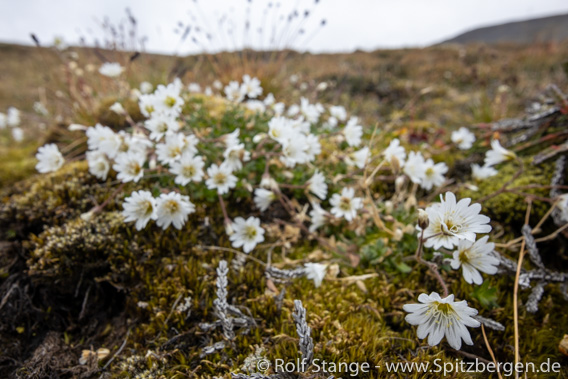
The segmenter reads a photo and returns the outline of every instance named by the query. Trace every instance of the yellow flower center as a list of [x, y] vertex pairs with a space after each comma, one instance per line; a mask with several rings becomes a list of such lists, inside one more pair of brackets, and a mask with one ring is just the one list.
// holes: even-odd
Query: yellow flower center
[[176, 99], [174, 97], [168, 96], [164, 101], [165, 104], [170, 108], [175, 106], [176, 104]]
[[246, 238], [252, 240], [256, 237], [257, 233], [257, 229], [253, 226], [247, 226], [245, 230], [244, 234]]

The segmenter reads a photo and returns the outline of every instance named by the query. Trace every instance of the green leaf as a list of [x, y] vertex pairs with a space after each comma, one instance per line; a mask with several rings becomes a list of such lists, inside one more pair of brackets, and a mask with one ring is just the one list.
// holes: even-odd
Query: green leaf
[[489, 287], [488, 281], [484, 281], [482, 285], [475, 288], [470, 294], [471, 297], [479, 301], [479, 302], [483, 308], [490, 309], [498, 307], [497, 301], [496, 288]]

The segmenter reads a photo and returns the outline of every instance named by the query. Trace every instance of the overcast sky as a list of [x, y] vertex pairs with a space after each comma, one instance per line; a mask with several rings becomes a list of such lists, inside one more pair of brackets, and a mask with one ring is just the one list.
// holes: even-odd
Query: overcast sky
[[[429, 45], [477, 27], [550, 15], [568, 13], [568, 0], [342, 0], [174, 0], [0, 0], [0, 42], [31, 43], [30, 33], [35, 33], [44, 45], [51, 44], [55, 36], [62, 36], [67, 43], [78, 44], [81, 35], [91, 44], [96, 39], [101, 40], [104, 34], [100, 24], [106, 16], [113, 25], [126, 19], [125, 9], [129, 7], [137, 20], [138, 36], [147, 36], [146, 51], [179, 54], [194, 53], [204, 49], [213, 50], [240, 48], [245, 44], [252, 48], [282, 47], [286, 45], [301, 50], [316, 52], [332, 52]], [[181, 37], [187, 26], [191, 27], [188, 37], [182, 42]], [[294, 9], [298, 9], [298, 16], [287, 20]], [[250, 19], [248, 33], [245, 26]], [[307, 9], [310, 16], [304, 16]], [[325, 18], [326, 25], [320, 25]]]

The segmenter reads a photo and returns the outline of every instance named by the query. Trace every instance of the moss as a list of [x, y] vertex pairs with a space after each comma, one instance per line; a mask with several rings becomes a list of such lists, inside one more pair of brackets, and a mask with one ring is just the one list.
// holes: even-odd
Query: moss
[[[553, 162], [549, 162], [536, 166], [532, 164], [532, 157], [523, 158], [524, 170], [522, 174], [507, 187], [511, 189], [518, 189], [522, 194], [511, 192], [504, 192], [487, 200], [482, 203], [484, 214], [488, 215], [492, 220], [506, 226], [510, 230], [519, 230], [524, 223], [527, 206], [524, 194], [529, 194], [537, 197], [532, 204], [531, 221], [534, 225], [541, 219], [549, 208], [549, 204], [538, 199], [538, 197], [545, 198], [549, 195], [549, 188], [527, 188], [527, 186], [546, 186], [550, 185], [554, 168]], [[493, 194], [501, 189], [505, 183], [511, 180], [518, 170], [518, 163], [509, 161], [499, 168], [499, 174], [490, 178], [476, 182], [477, 190], [473, 190], [465, 188], [459, 191], [459, 197], [470, 197], [474, 201]]]
[[33, 156], [37, 148], [38, 147], [34, 144], [23, 146], [0, 146], [0, 155], [2, 158], [2, 164], [0, 164], [0, 190], [8, 187], [19, 181], [28, 177], [35, 172], [35, 166], [37, 162]]
[[[30, 236], [28, 267], [34, 282], [49, 286], [60, 295], [73, 293], [77, 282], [82, 281], [81, 288], [107, 283], [122, 292], [123, 320], [129, 320], [130, 330], [126, 349], [110, 367], [111, 376], [132, 377], [139, 375], [174, 377], [193, 373], [201, 377], [224, 376], [242, 365], [256, 346], [262, 346], [268, 359], [293, 359], [300, 356], [292, 313], [294, 299], [302, 299], [314, 340], [316, 358], [330, 362], [366, 362], [384, 367], [386, 362], [449, 362], [462, 357], [443, 347], [425, 348], [425, 343], [417, 340], [415, 328], [404, 322], [403, 304], [414, 302], [419, 294], [437, 286], [435, 279], [422, 267], [409, 263], [411, 270], [403, 274], [385, 261], [355, 268], [341, 267], [344, 276], [379, 273], [361, 286], [353, 282], [326, 281], [317, 289], [306, 279], [296, 280], [288, 286], [281, 310], [273, 293], [267, 292], [263, 267], [249, 260], [239, 269], [231, 269], [229, 276], [229, 302], [253, 316], [257, 324], [252, 330], [237, 329], [237, 338], [222, 350], [203, 359], [200, 355], [202, 348], [223, 339], [221, 330], [205, 332], [199, 327], [200, 322], [214, 322], [213, 303], [215, 296], [216, 268], [220, 259], [236, 260], [233, 253], [207, 250], [199, 246], [209, 244], [228, 246], [221, 224], [203, 225], [204, 209], [198, 206], [198, 212], [181, 231], [173, 230], [162, 231], [153, 226], [136, 233], [113, 208], [86, 221], [78, 216], [90, 206], [74, 203], [78, 184], [82, 184], [85, 192], [97, 187], [84, 176], [84, 167], [77, 164], [67, 166], [61, 172], [45, 177], [36, 177], [30, 184], [30, 195], [13, 195], [12, 202], [27, 212], [40, 212], [33, 206], [39, 193], [48, 192], [51, 199], [42, 216], [32, 218], [52, 225], [36, 236]], [[568, 328], [568, 322], [562, 311], [568, 304], [555, 295], [546, 293], [538, 316], [521, 311], [520, 322], [522, 359], [539, 363], [550, 357], [561, 360], [552, 341], [560, 337], [554, 330]], [[497, 288], [497, 307], [481, 311], [483, 315], [512, 326], [511, 297], [513, 278], [501, 276], [487, 278], [492, 287]], [[505, 333], [488, 331], [491, 344], [499, 361], [512, 361], [512, 331], [508, 328]], [[473, 289], [461, 280], [458, 272], [443, 272], [452, 292], [466, 294]], [[476, 347], [464, 347], [464, 351], [488, 358], [480, 330], [471, 330]], [[386, 247], [410, 256], [415, 246], [403, 239], [399, 244], [385, 239]], [[314, 249], [310, 243], [289, 253], [292, 259], [301, 259]], [[181, 311], [174, 306], [178, 300], [191, 296], [191, 313]], [[78, 341], [86, 329], [69, 333], [71, 340]], [[385, 372], [374, 370], [366, 378], [384, 377]], [[65, 220], [55, 224], [56, 214], [65, 214]], [[71, 214], [66, 205], [77, 204], [77, 210]], [[479, 309], [485, 309], [472, 297], [471, 304]], [[542, 322], [542, 314], [549, 314], [547, 323]], [[103, 345], [116, 349], [120, 343], [120, 339], [113, 345]], [[274, 263], [279, 263], [279, 254], [273, 254]], [[528, 293], [522, 291], [521, 300], [525, 300]], [[90, 301], [102, 301], [99, 294]], [[470, 377], [462, 372], [454, 377]]]

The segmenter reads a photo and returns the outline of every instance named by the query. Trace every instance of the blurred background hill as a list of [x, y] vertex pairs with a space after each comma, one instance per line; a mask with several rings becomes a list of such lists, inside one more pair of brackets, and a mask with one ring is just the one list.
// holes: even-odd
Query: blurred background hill
[[510, 42], [523, 44], [527, 44], [537, 42], [558, 42], [568, 40], [568, 14], [564, 14], [548, 17], [538, 18], [522, 21], [499, 24], [475, 29], [461, 34], [445, 41], [442, 43], [471, 43], [475, 42], [492, 43], [501, 43]]

